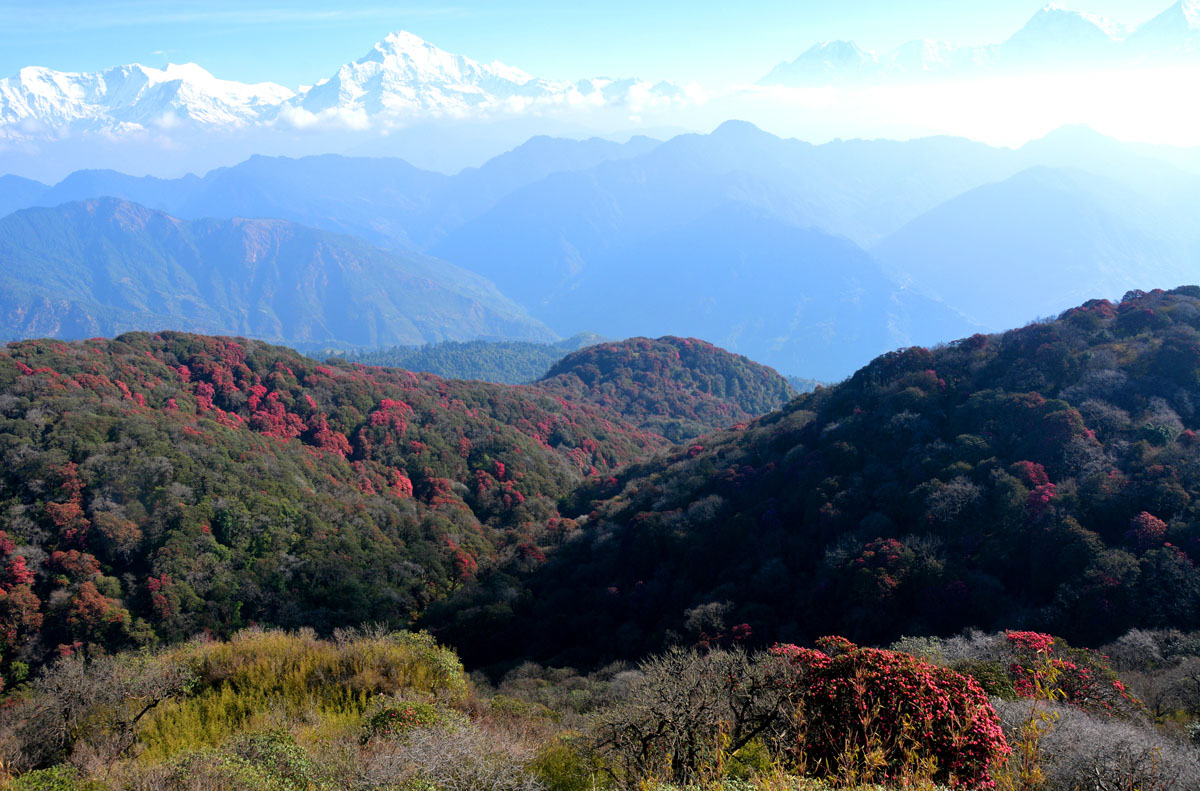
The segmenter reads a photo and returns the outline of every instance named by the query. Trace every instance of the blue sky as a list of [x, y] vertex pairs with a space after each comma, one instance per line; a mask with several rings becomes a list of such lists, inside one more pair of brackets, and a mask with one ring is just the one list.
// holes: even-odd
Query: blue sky
[[[550, 79], [570, 79], [588, 76], [635, 76], [717, 84], [754, 81], [780, 60], [793, 58], [816, 40], [851, 38], [868, 48], [886, 49], [913, 38], [934, 38], [969, 44], [999, 42], [1014, 32], [1044, 3], [1019, 0], [833, 0], [768, 0], [764, 2], [682, 2], [678, 0], [613, 0], [603, 3], [532, 0], [521, 2], [328, 3], [307, 1], [245, 0], [84, 2], [79, 0], [0, 0], [0, 76], [8, 76], [27, 64], [81, 72], [134, 61], [161, 66], [168, 61], [200, 63], [220, 77], [245, 81], [271, 80], [293, 87], [326, 77], [341, 63], [358, 58], [388, 32], [405, 28], [448, 50], [486, 61], [497, 59]], [[1166, 8], [1171, 0], [1082, 0], [1072, 5], [1129, 24], [1141, 23]]]

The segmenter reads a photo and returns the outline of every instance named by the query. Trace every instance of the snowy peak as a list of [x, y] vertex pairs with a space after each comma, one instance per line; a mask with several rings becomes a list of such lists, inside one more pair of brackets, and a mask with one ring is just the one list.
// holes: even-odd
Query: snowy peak
[[205, 123], [240, 124], [255, 119], [262, 109], [274, 106], [291, 97], [292, 91], [270, 82], [253, 85], [218, 79], [197, 64], [169, 64], [164, 70], [131, 63], [96, 73], [63, 72], [41, 67], [25, 67], [12, 77], [0, 80], [0, 125], [26, 124], [72, 129], [116, 129], [168, 125], [184, 119]]
[[519, 84], [529, 82], [532, 78], [520, 69], [508, 66], [498, 61], [486, 66], [463, 56], [450, 54], [408, 31], [399, 31], [388, 35], [384, 40], [376, 44], [371, 52], [360, 61], [375, 60], [387, 64], [394, 69], [407, 71], [414, 79], [426, 80], [455, 79], [468, 81], [485, 76]]
[[171, 64], [162, 69], [133, 64], [94, 73], [72, 73], [31, 66], [0, 82], [0, 139], [31, 139], [74, 132], [130, 133], [150, 129], [168, 129], [185, 122], [207, 128], [239, 127], [249, 125], [302, 127], [323, 124], [352, 129], [383, 128], [442, 117], [483, 119], [547, 111], [614, 107], [624, 112], [639, 112], [644, 108], [694, 101], [693, 95], [674, 83], [600, 78], [571, 83], [542, 80], [498, 61], [487, 64], [445, 51], [405, 30], [389, 34], [358, 60], [342, 65], [328, 78], [297, 93], [274, 83], [249, 84], [219, 79], [197, 64]]
[[555, 82], [534, 78], [522, 70], [497, 61], [487, 65], [461, 55], [449, 53], [406, 31], [391, 33], [361, 59], [343, 66], [332, 76], [287, 103], [280, 116], [300, 125], [328, 121], [364, 125], [375, 121], [388, 124], [432, 117], [464, 117], [500, 113], [516, 113], [544, 108], [580, 106], [596, 107], [617, 106], [636, 108], [646, 105], [687, 101], [686, 91], [668, 81], [654, 84], [634, 79], [585, 79], [573, 83]]
[[950, 43], [922, 40], [909, 42], [877, 58], [848, 41], [815, 45], [791, 63], [782, 63], [761, 80], [760, 84], [811, 85], [854, 81], [967, 76], [980, 72], [996, 73], [1088, 69], [1122, 63], [1140, 64], [1169, 63], [1183, 56], [1193, 63], [1200, 54], [1200, 0], [1182, 0], [1132, 33], [1119, 24], [1102, 16], [1053, 3], [1042, 8], [1018, 31], [1003, 43], [986, 46], [958, 46]]
[[1084, 11], [1070, 9], [1057, 3], [1046, 5], [1032, 17], [1020, 31], [1011, 38], [1010, 42], [1028, 37], [1057, 36], [1066, 38], [1060, 43], [1069, 44], [1075, 41], [1105, 41], [1112, 42], [1122, 39], [1126, 32], [1118, 23], [1104, 17]]
[[361, 58], [343, 66], [330, 78], [311, 88], [291, 103], [309, 113], [414, 114], [422, 112], [451, 113], [490, 102], [496, 98], [508, 98], [535, 81], [523, 71], [498, 62], [485, 65], [464, 56], [449, 53], [406, 31], [399, 31], [388, 35]]
[[1174, 56], [1200, 53], [1200, 0], [1181, 0], [1139, 28], [1130, 39], [1130, 43], [1139, 49], [1144, 54], [1168, 54]]
[[1117, 49], [1124, 32], [1119, 25], [1103, 17], [1053, 4], [1044, 7], [1033, 16], [1025, 26], [1000, 47], [1000, 56], [1007, 66], [1027, 66], [1038, 68], [1052, 65], [1059, 67], [1078, 64], [1091, 65], [1098, 59], [1111, 57]]
[[853, 42], [845, 39], [818, 43], [807, 50], [793, 61], [781, 63], [759, 83], [768, 84], [831, 80], [851, 79], [872, 74], [878, 69], [879, 60], [875, 53], [866, 51]]

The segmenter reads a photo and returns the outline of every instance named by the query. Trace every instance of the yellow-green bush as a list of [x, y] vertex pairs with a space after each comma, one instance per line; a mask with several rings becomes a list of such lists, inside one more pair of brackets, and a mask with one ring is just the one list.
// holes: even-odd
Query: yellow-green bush
[[83, 778], [75, 767], [61, 765], [47, 769], [35, 771], [19, 776], [6, 785], [0, 782], [0, 787], [8, 791], [100, 791], [101, 785]]
[[357, 729], [363, 714], [377, 696], [397, 694], [449, 705], [463, 700], [469, 687], [460, 662], [452, 651], [439, 647], [430, 635], [419, 633], [347, 633], [330, 640], [319, 639], [310, 631], [295, 632], [249, 630], [236, 634], [229, 642], [192, 644], [174, 652], [168, 659], [193, 666], [197, 679], [196, 690], [183, 698], [164, 703], [148, 715], [138, 734], [147, 758], [160, 759], [200, 745], [214, 746], [242, 731], [284, 724], [319, 722], [322, 728]]

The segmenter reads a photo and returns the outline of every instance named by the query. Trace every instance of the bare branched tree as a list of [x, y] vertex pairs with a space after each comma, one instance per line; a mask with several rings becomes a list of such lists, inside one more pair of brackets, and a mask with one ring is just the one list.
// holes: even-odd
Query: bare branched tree
[[23, 770], [59, 763], [77, 753], [91, 763], [109, 763], [129, 752], [135, 743], [137, 726], [144, 716], [164, 701], [183, 693], [195, 679], [187, 667], [161, 656], [144, 653], [89, 660], [77, 655], [61, 659], [40, 675], [34, 684], [33, 693], [23, 704], [9, 708], [3, 714], [13, 738], [11, 746], [16, 754], [3, 757], [10, 766]]
[[648, 778], [684, 784], [698, 783], [718, 768], [723, 760], [757, 738], [773, 744], [781, 742], [797, 707], [796, 671], [780, 659], [767, 655], [752, 655], [740, 649], [714, 651], [702, 654], [692, 650], [674, 649], [644, 662], [623, 701], [594, 718], [595, 747], [619, 766], [619, 779], [632, 789]]

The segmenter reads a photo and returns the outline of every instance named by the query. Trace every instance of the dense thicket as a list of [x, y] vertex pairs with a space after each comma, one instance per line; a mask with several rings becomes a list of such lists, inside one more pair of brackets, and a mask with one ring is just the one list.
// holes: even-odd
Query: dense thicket
[[[1131, 293], [1118, 304], [1096, 299], [1053, 320], [993, 336], [978, 335], [935, 350], [913, 347], [881, 356], [841, 385], [803, 396], [742, 430], [714, 434], [659, 460], [635, 466], [581, 490], [576, 508], [586, 528], [531, 579], [522, 630], [507, 624], [503, 633], [522, 649], [587, 661], [654, 650], [677, 635], [719, 640], [749, 629], [757, 640], [799, 640], [834, 631], [875, 643], [906, 634], [952, 633], [966, 626], [1040, 627], [1092, 645], [1135, 626], [1200, 627], [1200, 418], [1195, 397], [1200, 380], [1200, 288], [1184, 287], [1171, 292]], [[497, 640], [471, 649], [498, 652]]]

